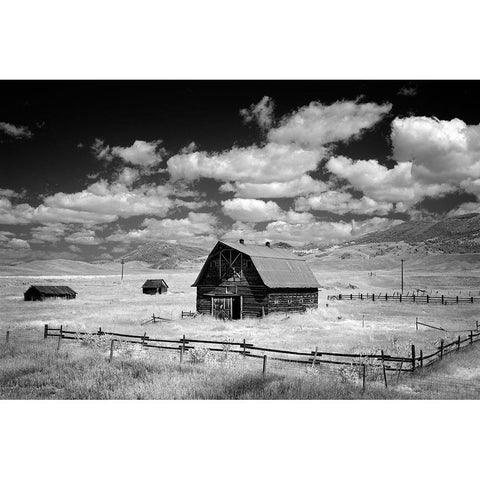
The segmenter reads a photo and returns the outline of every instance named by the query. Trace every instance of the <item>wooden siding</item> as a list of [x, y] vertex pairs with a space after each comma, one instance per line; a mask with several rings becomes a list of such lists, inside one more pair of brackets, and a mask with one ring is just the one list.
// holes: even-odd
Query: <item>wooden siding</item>
[[269, 290], [268, 299], [268, 313], [281, 312], [298, 312], [304, 311], [308, 308], [314, 308], [318, 307], [318, 289], [273, 289]]

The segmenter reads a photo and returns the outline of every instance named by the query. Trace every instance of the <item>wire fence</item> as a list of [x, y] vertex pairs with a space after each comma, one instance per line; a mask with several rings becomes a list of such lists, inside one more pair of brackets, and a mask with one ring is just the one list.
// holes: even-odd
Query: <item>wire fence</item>
[[426, 294], [407, 294], [405, 295], [400, 293], [388, 294], [363, 293], [353, 294], [340, 293], [335, 295], [329, 295], [327, 300], [369, 300], [373, 302], [378, 301], [389, 301], [404, 302], [430, 304], [454, 305], [465, 304], [472, 304], [480, 302], [480, 297], [471, 296], [467, 297], [455, 296], [447, 296], [443, 295], [439, 296], [434, 296]]

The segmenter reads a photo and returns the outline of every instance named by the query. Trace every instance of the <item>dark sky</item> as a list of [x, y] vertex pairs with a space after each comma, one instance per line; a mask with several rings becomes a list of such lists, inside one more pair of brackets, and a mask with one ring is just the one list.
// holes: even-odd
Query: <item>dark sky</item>
[[[479, 153], [480, 91], [478, 82], [462, 81], [1, 81], [0, 145], [2, 202], [0, 216], [4, 255], [15, 260], [60, 255], [75, 257], [115, 256], [135, 243], [155, 240], [209, 242], [220, 236], [241, 234], [253, 240], [274, 239], [303, 243], [342, 240], [387, 222], [450, 214], [476, 211]], [[298, 160], [298, 175], [284, 173], [287, 160], [297, 150], [320, 155], [312, 168]], [[280, 161], [270, 150], [266, 154], [267, 170], [254, 171], [258, 156], [271, 147], [276, 150], [285, 147]], [[286, 194], [259, 193], [254, 185], [281, 182]], [[310, 177], [302, 180], [323, 182], [291, 194], [291, 190], [302, 175]], [[123, 168], [136, 177], [133, 181], [118, 180]], [[87, 190], [100, 181], [108, 186], [104, 192]], [[338, 162], [336, 171], [330, 157], [348, 158], [351, 164]], [[409, 160], [412, 164], [408, 173], [394, 173]], [[237, 155], [240, 150], [251, 157], [253, 166], [246, 168], [245, 157]], [[151, 202], [155, 198], [168, 202], [156, 211]], [[172, 164], [183, 165], [183, 174], [172, 175]], [[205, 157], [201, 167], [192, 167], [196, 154]], [[91, 147], [96, 142], [106, 150], [104, 156]], [[136, 201], [147, 204], [137, 212], [131, 208]], [[171, 190], [160, 193], [153, 189], [160, 185]], [[227, 164], [227, 172], [219, 173], [218, 166]], [[251, 117], [239, 112], [250, 108]], [[266, 103], [254, 110], [266, 96]], [[394, 123], [407, 117], [408, 123]], [[351, 219], [357, 222], [352, 233]], [[388, 197], [397, 187], [402, 190]], [[194, 142], [188, 151], [180, 151]]]

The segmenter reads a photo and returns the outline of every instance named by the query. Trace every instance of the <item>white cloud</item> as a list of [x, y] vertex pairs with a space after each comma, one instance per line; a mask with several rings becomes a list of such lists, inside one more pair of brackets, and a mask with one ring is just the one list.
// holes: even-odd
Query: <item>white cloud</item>
[[282, 119], [278, 127], [269, 131], [268, 138], [271, 142], [282, 143], [289, 143], [293, 142], [308, 148], [318, 148], [333, 142], [346, 141], [359, 136], [366, 130], [371, 128], [383, 118], [392, 108], [391, 104], [380, 105], [373, 103], [361, 103], [357, 101], [339, 101], [329, 105], [324, 105], [318, 102], [311, 102], [308, 106], [304, 106], [294, 113], [286, 116]]
[[12, 238], [7, 242], [5, 246], [8, 248], [19, 249], [30, 249], [30, 245], [27, 240], [16, 238]]
[[117, 180], [118, 183], [128, 186], [131, 186], [135, 181], [139, 179], [140, 175], [139, 171], [129, 167], [125, 167], [118, 175]]
[[456, 208], [452, 209], [447, 215], [449, 217], [463, 215], [473, 213], [480, 213], [480, 203], [478, 202], [465, 202]]
[[53, 223], [42, 226], [34, 227], [30, 230], [32, 239], [30, 243], [41, 243], [48, 242], [55, 243], [59, 242], [64, 235], [69, 226], [59, 223]]
[[360, 160], [354, 161], [344, 156], [337, 156], [330, 159], [326, 164], [326, 169], [340, 178], [348, 181], [353, 188], [364, 193], [368, 197], [378, 202], [402, 202], [409, 205], [414, 204], [428, 196], [435, 197], [453, 191], [452, 187], [446, 184], [434, 184], [426, 186], [421, 184], [412, 177], [412, 162], [404, 162], [396, 165], [390, 169], [375, 160]]
[[392, 123], [392, 131], [391, 135], [394, 158], [399, 162], [413, 162], [412, 171], [412, 178], [426, 184], [433, 184], [446, 183], [458, 185], [462, 180], [470, 179], [476, 179], [480, 177], [480, 125], [470, 126], [458, 118], [448, 121], [442, 121], [435, 118], [421, 117], [396, 118]]
[[109, 146], [107, 145], [106, 147], [104, 140], [97, 138], [96, 138], [91, 146], [91, 148], [95, 156], [100, 160], [108, 161], [112, 160], [113, 157], [110, 151], [111, 150]]
[[295, 203], [295, 208], [302, 211], [315, 210], [332, 212], [341, 215], [348, 213], [368, 215], [378, 214], [379, 215], [386, 215], [392, 211], [393, 207], [392, 203], [386, 202], [378, 202], [368, 197], [364, 196], [361, 198], [355, 198], [349, 193], [336, 190], [332, 190], [316, 195], [305, 198], [305, 197], [298, 198]]
[[0, 131], [9, 136], [13, 137], [17, 139], [28, 138], [32, 138], [33, 134], [28, 127], [22, 126], [16, 126], [12, 124], [4, 122], [0, 122]]
[[250, 224], [241, 222], [236, 222], [231, 231], [223, 238], [230, 239], [235, 239], [242, 238], [250, 241], [263, 242], [267, 240], [272, 241], [284, 241], [294, 245], [300, 245], [311, 242], [318, 244], [324, 244], [347, 241], [354, 239], [360, 236], [382, 228], [385, 229], [403, 222], [396, 220], [385, 218], [373, 217], [373, 218], [358, 222], [343, 222], [311, 221], [307, 223], [290, 223], [284, 220], [279, 220], [269, 223], [263, 231], [256, 231]]
[[245, 123], [253, 122], [257, 123], [260, 128], [264, 130], [268, 130], [272, 126], [273, 120], [274, 101], [268, 96], [264, 96], [261, 101], [257, 104], [253, 104], [248, 108], [241, 109], [240, 112], [241, 117], [244, 119]]
[[418, 89], [413, 86], [403, 86], [397, 93], [397, 95], [403, 96], [410, 97], [416, 96], [418, 92], [417, 90]]
[[129, 231], [119, 231], [107, 237], [106, 241], [123, 243], [136, 242], [144, 242], [160, 240], [181, 240], [197, 238], [199, 241], [206, 240], [214, 240], [216, 233], [216, 227], [218, 220], [212, 213], [200, 213], [190, 212], [187, 217], [179, 219], [164, 219], [160, 220], [152, 218], [146, 218], [142, 223], [143, 229], [133, 229]]
[[262, 200], [252, 199], [235, 198], [226, 201], [222, 201], [222, 209], [224, 214], [235, 220], [243, 222], [250, 222], [254, 223], [267, 221], [280, 218], [282, 215], [282, 210], [277, 203], [270, 201], [266, 202]]
[[15, 191], [11, 189], [8, 189], [0, 188], [0, 197], [15, 198], [20, 198], [24, 196], [25, 194], [25, 192], [20, 193]]
[[299, 178], [305, 173], [315, 169], [322, 157], [322, 151], [308, 151], [293, 145], [281, 145], [270, 143], [262, 147], [252, 146], [244, 148], [235, 147], [228, 151], [221, 153], [194, 152], [189, 154], [183, 154], [175, 155], [168, 160], [168, 170], [173, 180], [183, 179], [190, 182], [202, 177], [227, 182], [265, 183], [276, 182], [287, 182]]
[[173, 192], [170, 186], [143, 185], [136, 189], [128, 189], [125, 185], [109, 183], [102, 180], [91, 185], [83, 191], [69, 194], [60, 192], [45, 198], [42, 204], [35, 208], [27, 204], [14, 205], [7, 198], [0, 198], [0, 223], [7, 224], [48, 223], [72, 223], [93, 224], [114, 222], [120, 218], [127, 218], [142, 215], [152, 215], [162, 217], [174, 206], [174, 201], [167, 196]]
[[73, 233], [65, 237], [65, 241], [72, 244], [83, 245], [97, 245], [101, 243], [100, 239], [96, 238], [94, 230], [88, 229], [83, 229]]
[[72, 245], [74, 244], [71, 245], [70, 244], [68, 248], [73, 252], [78, 253], [82, 251], [81, 248], [76, 245]]
[[160, 146], [163, 141], [159, 140], [150, 142], [140, 140], [136, 140], [131, 147], [122, 147], [116, 146], [111, 149], [111, 153], [115, 156], [121, 158], [125, 163], [148, 168], [158, 165], [162, 162], [162, 155], [164, 152]]
[[285, 182], [255, 183], [236, 182], [223, 184], [218, 190], [222, 192], [234, 192], [236, 197], [247, 198], [289, 198], [312, 193], [319, 193], [328, 189], [328, 186], [323, 182], [315, 179], [305, 174], [298, 178]]

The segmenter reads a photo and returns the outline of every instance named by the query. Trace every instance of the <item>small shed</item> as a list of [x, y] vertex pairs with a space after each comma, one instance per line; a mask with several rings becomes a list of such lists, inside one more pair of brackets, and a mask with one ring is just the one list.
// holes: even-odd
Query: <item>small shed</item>
[[74, 290], [67, 286], [50, 286], [32, 285], [24, 294], [24, 301], [42, 301], [46, 299], [52, 298], [71, 299], [75, 299], [77, 294]]
[[269, 241], [264, 245], [246, 245], [242, 239], [239, 243], [219, 241], [208, 257], [192, 287], [197, 287], [197, 312], [212, 315], [218, 318], [238, 319], [266, 315], [277, 312], [299, 312], [318, 307], [318, 291], [319, 285], [314, 275], [304, 260], [282, 249], [271, 247]]
[[157, 294], [167, 293], [168, 289], [167, 283], [162, 279], [150, 279], [146, 280], [142, 287], [143, 294], [148, 294], [153, 295]]

